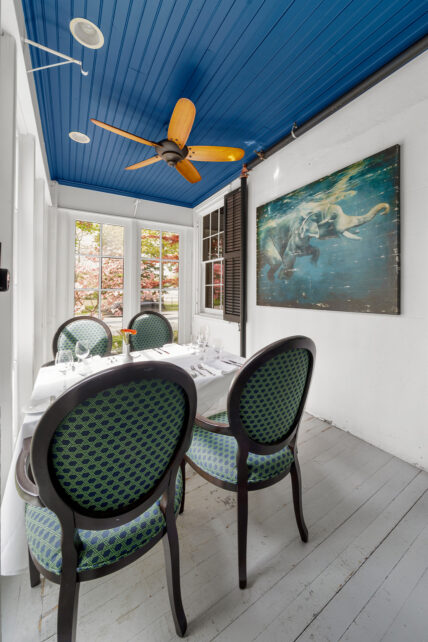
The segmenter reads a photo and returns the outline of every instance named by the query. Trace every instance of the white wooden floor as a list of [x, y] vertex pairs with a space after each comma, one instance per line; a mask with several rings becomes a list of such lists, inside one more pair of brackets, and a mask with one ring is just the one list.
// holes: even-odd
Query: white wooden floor
[[[236, 539], [236, 501], [234, 495], [210, 485], [189, 471], [185, 512], [178, 520], [181, 552], [183, 601], [189, 623], [187, 637], [190, 642], [218, 641], [227, 642], [250, 640], [291, 642], [350, 641], [427, 642], [428, 633], [428, 475], [328, 424], [307, 415], [302, 426], [299, 451], [304, 485], [304, 511], [309, 529], [309, 543], [303, 544], [299, 539], [293, 512], [289, 477], [272, 488], [250, 494], [248, 562], [248, 590], [238, 589]], [[80, 597], [77, 639], [84, 642], [176, 641], [165, 584], [162, 544], [158, 544], [151, 552], [128, 568], [106, 578], [82, 584]], [[4, 642], [55, 641], [58, 587], [44, 580], [40, 588], [30, 589], [27, 576], [2, 579], [2, 630]]]

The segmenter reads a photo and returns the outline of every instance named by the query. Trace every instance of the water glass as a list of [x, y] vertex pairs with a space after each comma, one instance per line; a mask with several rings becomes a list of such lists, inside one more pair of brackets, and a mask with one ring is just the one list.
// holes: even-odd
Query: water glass
[[73, 355], [71, 350], [59, 350], [55, 357], [55, 364], [58, 371], [64, 375], [64, 389], [65, 387], [65, 378], [67, 374], [71, 369], [74, 361], [73, 359]]
[[88, 342], [84, 340], [80, 340], [76, 342], [75, 348], [75, 352], [76, 356], [80, 363], [83, 363], [85, 359], [89, 356], [90, 351]]

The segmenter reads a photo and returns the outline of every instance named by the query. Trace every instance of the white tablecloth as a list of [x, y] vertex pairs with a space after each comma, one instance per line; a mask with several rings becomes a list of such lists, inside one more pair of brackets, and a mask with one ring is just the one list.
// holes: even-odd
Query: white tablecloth
[[[25, 438], [32, 436], [43, 413], [33, 411], [45, 406], [69, 387], [84, 380], [80, 366], [65, 376], [59, 373], [54, 365], [40, 369], [34, 387], [28, 410], [16, 442], [1, 508], [1, 575], [14, 575], [24, 572], [28, 565], [24, 517], [24, 501], [19, 497], [15, 485], [15, 466]], [[215, 374], [200, 374], [194, 379], [197, 390], [197, 412], [207, 416], [226, 409], [227, 395], [231, 382], [238, 367], [215, 360], [214, 353], [207, 353], [206, 367]], [[136, 362], [148, 360], [160, 360], [172, 362], [192, 373], [191, 366], [198, 364], [201, 360], [200, 354], [193, 354], [189, 347], [175, 344], [169, 344], [163, 347], [166, 352], [161, 353], [154, 350], [132, 353]], [[86, 369], [87, 375], [124, 363], [121, 356], [112, 357], [94, 358], [90, 360]], [[226, 352], [221, 359], [231, 359], [241, 364], [244, 360]]]

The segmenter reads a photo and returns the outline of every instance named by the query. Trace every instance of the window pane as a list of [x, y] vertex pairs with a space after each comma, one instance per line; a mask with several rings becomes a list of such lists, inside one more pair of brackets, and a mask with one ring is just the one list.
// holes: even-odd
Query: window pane
[[76, 256], [75, 261], [75, 289], [90, 288], [97, 288], [99, 285], [99, 275], [100, 261], [98, 258], [81, 256]]
[[178, 289], [173, 289], [169, 290], [162, 290], [162, 304], [161, 311], [170, 322], [173, 330], [174, 336], [174, 341], [176, 341], [178, 336], [178, 314], [179, 304], [178, 293]]
[[213, 264], [213, 283], [216, 284], [221, 284], [222, 282], [222, 262], [216, 262], [214, 263]]
[[162, 288], [178, 288], [179, 274], [179, 262], [163, 262]]
[[219, 258], [224, 256], [223, 255], [224, 239], [224, 235], [225, 234], [221, 233], [218, 238], [219, 238], [218, 254]]
[[104, 291], [101, 292], [101, 318], [112, 328], [117, 328], [119, 329], [123, 326], [121, 325], [123, 313], [123, 290]]
[[212, 300], [212, 290], [213, 290], [212, 286], [206, 286], [205, 289], [205, 307], [207, 308], [211, 308], [213, 307]]
[[218, 254], [218, 236], [214, 236], [210, 238], [211, 244], [211, 258], [217, 258]]
[[100, 225], [94, 223], [82, 221], [76, 221], [75, 230], [75, 250], [77, 254], [86, 254], [99, 255], [100, 247]]
[[179, 235], [177, 234], [162, 232], [162, 259], [170, 259], [179, 260]]
[[221, 296], [221, 292], [222, 288], [219, 286], [215, 285], [214, 287], [213, 285], [213, 305], [214, 309], [221, 309], [222, 305]]
[[141, 261], [141, 288], [152, 288], [159, 287], [160, 271], [159, 265], [160, 265], [159, 261]]
[[159, 258], [160, 252], [160, 232], [155, 230], [141, 230], [141, 255], [144, 257], [155, 258]]
[[210, 214], [208, 214], [203, 217], [203, 236], [204, 238], [210, 235]]
[[112, 225], [102, 225], [102, 252], [103, 256], [118, 256], [122, 257], [124, 254], [124, 229], [122, 226]]
[[92, 316], [98, 316], [98, 291], [91, 292], [75, 290], [74, 303], [74, 315], [77, 316], [83, 315]]
[[209, 238], [203, 240], [203, 261], [206, 261], [210, 259], [210, 240]]
[[222, 206], [220, 209], [219, 229], [219, 231], [223, 232], [224, 230], [224, 209]]
[[211, 263], [207, 263], [205, 267], [205, 281], [206, 285], [212, 284], [212, 278], [213, 280], [212, 273], [212, 268], [213, 264]]
[[219, 228], [219, 213], [217, 209], [216, 211], [211, 213], [211, 234], [214, 234], [218, 232]]
[[103, 258], [102, 261], [102, 288], [107, 288], [111, 289], [118, 288], [123, 288], [123, 276], [124, 264], [123, 259]]
[[144, 290], [141, 292], [140, 307], [140, 311], [143, 312], [149, 310], [159, 311], [159, 290]]

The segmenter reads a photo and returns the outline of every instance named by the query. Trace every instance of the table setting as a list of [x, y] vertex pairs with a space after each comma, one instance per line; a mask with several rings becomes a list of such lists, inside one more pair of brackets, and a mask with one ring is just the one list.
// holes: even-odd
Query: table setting
[[228, 391], [235, 374], [246, 360], [223, 350], [220, 342], [215, 342], [213, 346], [209, 346], [206, 334], [199, 333], [189, 344], [183, 345], [175, 343], [166, 344], [161, 347], [132, 352], [128, 350], [121, 354], [89, 357], [89, 351], [82, 341], [76, 344], [75, 354], [70, 350], [59, 350], [54, 362], [41, 367], [38, 373], [30, 400], [23, 409], [24, 419], [16, 441], [1, 508], [1, 575], [12, 575], [24, 572], [27, 565], [27, 549], [24, 520], [24, 503], [18, 494], [15, 485], [15, 466], [25, 438], [32, 437], [43, 414], [58, 396], [73, 386], [80, 383], [93, 374], [129, 362], [164, 361], [172, 363], [182, 368], [193, 378], [197, 391], [197, 412], [204, 415], [216, 414], [226, 408]]

